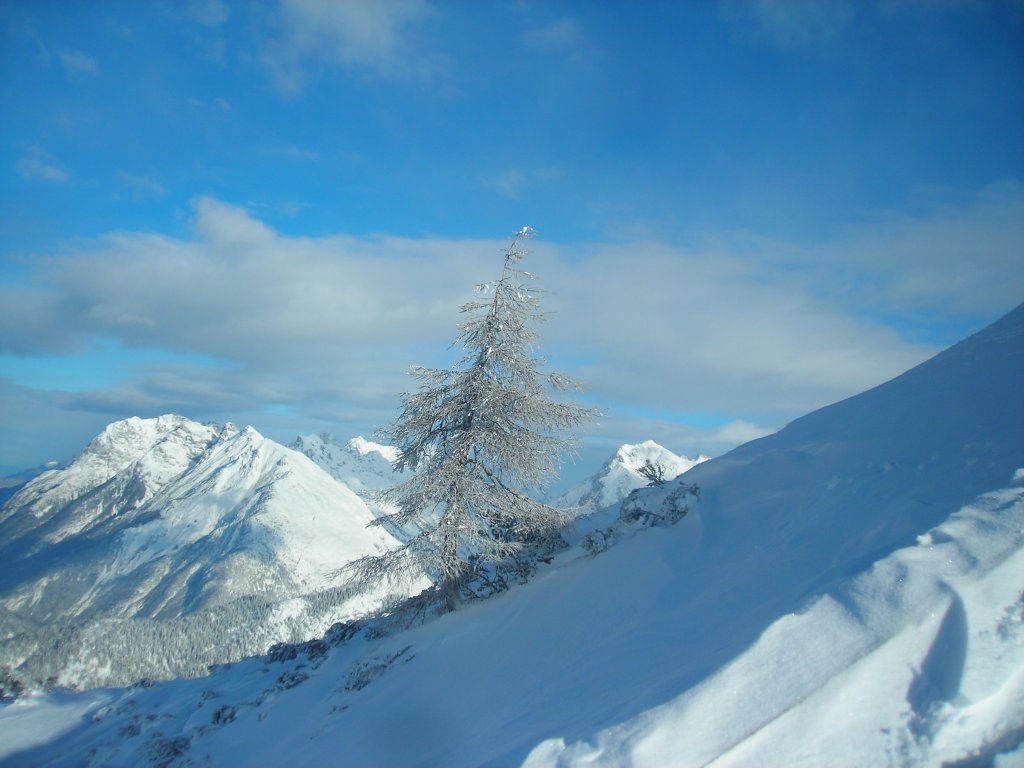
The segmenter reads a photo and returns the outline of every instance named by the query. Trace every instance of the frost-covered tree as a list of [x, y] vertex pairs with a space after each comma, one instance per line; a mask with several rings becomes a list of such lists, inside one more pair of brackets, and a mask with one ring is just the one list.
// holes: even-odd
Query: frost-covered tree
[[652, 462], [650, 458], [646, 458], [643, 465], [637, 468], [637, 472], [641, 477], [647, 481], [648, 487], [654, 487], [662, 485], [667, 482], [665, 465], [661, 462]]
[[476, 286], [482, 297], [461, 307], [466, 318], [452, 347], [462, 347], [465, 356], [451, 369], [414, 368], [411, 373], [420, 385], [416, 392], [403, 395], [401, 416], [380, 434], [401, 450], [394, 468], [416, 470], [409, 478], [383, 494], [396, 511], [374, 522], [418, 531], [399, 548], [357, 561], [355, 571], [364, 579], [401, 578], [426, 570], [435, 580], [450, 611], [459, 605], [461, 588], [473, 563], [499, 562], [518, 553], [526, 542], [537, 541], [564, 522], [564, 512], [531, 498], [555, 475], [560, 455], [573, 443], [565, 434], [595, 413], [567, 400], [552, 399], [548, 392], [578, 388], [566, 375], [538, 372], [545, 361], [534, 354], [537, 324], [543, 317], [536, 291], [529, 284], [533, 276], [517, 267], [525, 254], [521, 243], [534, 233], [528, 226], [517, 233], [504, 255], [504, 267], [498, 282]]

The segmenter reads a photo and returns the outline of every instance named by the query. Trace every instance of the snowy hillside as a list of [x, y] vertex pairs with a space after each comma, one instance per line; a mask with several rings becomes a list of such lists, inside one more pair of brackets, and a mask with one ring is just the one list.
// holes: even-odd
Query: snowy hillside
[[323, 433], [317, 435], [299, 436], [290, 447], [304, 454], [336, 479], [361, 496], [393, 486], [401, 477], [394, 473], [392, 465], [398, 454], [397, 448], [382, 445], [357, 437], [344, 444], [336, 442], [330, 434]]
[[647, 461], [663, 470], [665, 480], [671, 480], [709, 458], [703, 455], [693, 459], [677, 455], [653, 441], [648, 440], [638, 444], [624, 444], [595, 474], [566, 491], [553, 501], [554, 506], [578, 509], [581, 514], [595, 513], [619, 503], [634, 490], [646, 486], [649, 481], [639, 471]]
[[777, 433], [695, 467], [682, 479], [637, 493], [630, 501], [657, 515], [685, 482], [700, 486], [700, 501], [676, 525], [624, 531], [612, 547], [593, 557], [577, 548], [564, 552], [529, 584], [406, 631], [371, 634], [364, 625], [339, 626], [324, 641], [239, 663], [210, 677], [121, 690], [42, 694], [0, 708], [0, 757], [12, 765], [161, 765], [614, 766], [1021, 765], [1024, 753], [1024, 311], [1022, 306], [993, 326], [881, 387], [808, 415]]
[[[214, 428], [171, 415], [149, 420], [131, 419], [108, 426], [67, 469], [45, 473], [28, 484], [6, 504], [0, 516], [0, 538], [5, 566], [0, 577], [0, 631], [22, 637], [5, 643], [0, 662], [15, 666], [34, 654], [55, 654], [10, 626], [16, 620], [43, 627], [106, 621], [104, 631], [88, 633], [93, 643], [110, 629], [109, 620], [124, 619], [171, 621], [216, 608], [239, 610], [239, 599], [256, 599], [261, 607], [342, 587], [345, 579], [335, 571], [352, 559], [393, 546], [394, 540], [382, 529], [366, 527], [373, 516], [360, 498], [302, 455], [266, 439], [252, 429]], [[320, 617], [305, 631], [322, 631], [333, 622], [374, 606], [379, 595], [344, 601], [341, 594], [334, 613]], [[278, 640], [294, 639], [295, 621], [284, 634], [271, 631], [254, 639], [257, 651]], [[89, 683], [103, 670], [73, 673], [61, 668], [64, 682]], [[308, 606], [292, 603], [284, 613], [301, 615]], [[86, 643], [77, 635], [67, 643]]]

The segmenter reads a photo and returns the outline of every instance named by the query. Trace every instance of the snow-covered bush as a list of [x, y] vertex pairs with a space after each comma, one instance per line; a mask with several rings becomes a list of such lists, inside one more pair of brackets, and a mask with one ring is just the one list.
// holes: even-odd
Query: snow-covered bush
[[606, 550], [622, 537], [624, 531], [631, 528], [674, 525], [684, 518], [694, 507], [699, 500], [700, 492], [699, 486], [678, 482], [664, 483], [635, 490], [623, 501], [618, 518], [612, 526], [589, 533], [580, 541], [580, 546], [594, 556]]

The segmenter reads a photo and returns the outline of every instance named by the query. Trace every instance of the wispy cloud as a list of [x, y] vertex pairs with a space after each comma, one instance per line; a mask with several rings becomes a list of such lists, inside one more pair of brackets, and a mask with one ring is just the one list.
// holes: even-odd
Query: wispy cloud
[[518, 198], [526, 183], [526, 178], [522, 171], [515, 169], [510, 169], [505, 171], [495, 178], [486, 182], [487, 185], [493, 187], [507, 197], [514, 199]]
[[31, 180], [40, 180], [53, 183], [63, 184], [71, 181], [71, 174], [61, 166], [49, 152], [38, 146], [34, 146], [28, 149], [16, 163], [16, 170], [23, 178]]
[[160, 182], [150, 177], [123, 172], [119, 172], [118, 176], [122, 183], [130, 189], [136, 197], [153, 196], [161, 196], [165, 194], [166, 190]]
[[740, 236], [722, 238], [717, 246], [731, 252], [747, 254], [786, 269], [813, 288], [817, 294], [877, 316], [984, 316], [994, 307], [1008, 308], [1024, 297], [1024, 183], [1005, 180], [968, 193], [932, 190], [914, 205], [918, 212], [881, 212], [861, 215], [856, 223], [848, 223], [836, 238], [811, 246]]
[[312, 203], [290, 200], [280, 202], [268, 203], [257, 201], [247, 201], [244, 208], [254, 216], [261, 216], [294, 218], [299, 215], [302, 211], [313, 207]]
[[849, 229], [842, 241], [819, 249], [811, 258], [822, 259], [862, 277], [849, 285], [864, 305], [886, 312], [904, 311], [985, 313], [993, 306], [1005, 307], [1024, 298], [1024, 184], [1015, 181], [993, 184], [971, 195], [959, 195], [957, 200], [937, 203], [923, 214], [911, 215], [906, 213], [881, 215]]
[[546, 26], [534, 28], [525, 31], [522, 36], [525, 43], [534, 47], [550, 49], [561, 49], [575, 45], [580, 41], [581, 35], [579, 27], [576, 21], [572, 19], [561, 19]]
[[72, 74], [82, 74], [95, 77], [99, 76], [101, 72], [100, 66], [95, 59], [79, 51], [59, 51], [58, 57], [65, 70]]
[[222, 0], [189, 0], [185, 7], [185, 12], [190, 19], [208, 27], [218, 27], [226, 23], [231, 14], [230, 6]]
[[189, 97], [188, 102], [189, 106], [198, 110], [210, 110], [224, 114], [232, 112], [232, 105], [228, 100], [222, 97], [216, 97], [208, 101], [195, 97]]
[[782, 50], [811, 50], [825, 48], [835, 40], [851, 21], [853, 8], [849, 0], [723, 0], [721, 8], [723, 18], [732, 23], [749, 39]]
[[302, 161], [319, 161], [323, 160], [322, 154], [317, 151], [295, 146], [283, 146], [266, 149], [263, 153], [270, 156]]
[[324, 67], [337, 67], [389, 81], [424, 82], [437, 74], [441, 68], [439, 55], [430, 53], [417, 36], [417, 29], [435, 13], [425, 0], [385, 0], [326, 3], [315, 0], [281, 0], [278, 12], [279, 30], [266, 44], [263, 53], [263, 61], [279, 90], [289, 96], [300, 93], [313, 73]]
[[493, 178], [483, 180], [484, 186], [495, 189], [504, 196], [514, 200], [519, 198], [523, 193], [532, 188], [545, 184], [562, 176], [564, 171], [556, 167], [545, 167], [532, 169], [510, 168], [503, 171]]

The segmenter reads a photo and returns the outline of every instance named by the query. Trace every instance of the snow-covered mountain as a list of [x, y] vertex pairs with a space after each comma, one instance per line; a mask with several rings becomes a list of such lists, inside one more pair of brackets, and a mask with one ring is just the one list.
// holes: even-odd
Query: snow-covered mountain
[[44, 472], [62, 468], [61, 462], [51, 461], [43, 465], [26, 469], [11, 475], [0, 477], [0, 508], [27, 483]]
[[[0, 556], [5, 564], [0, 575], [0, 630], [25, 621], [41, 627], [119, 619], [172, 620], [234, 604], [242, 598], [275, 604], [342, 587], [346, 577], [337, 571], [350, 560], [394, 546], [395, 540], [379, 527], [366, 527], [373, 516], [360, 497], [301, 454], [268, 440], [253, 430], [197, 424], [177, 415], [152, 419], [131, 419], [109, 425], [66, 469], [44, 473], [27, 484], [0, 510]], [[314, 630], [322, 631], [332, 622], [371, 607], [380, 596], [366, 596], [317, 619]], [[269, 641], [297, 638], [290, 631]], [[0, 662], [21, 662], [3, 655]]]
[[694, 459], [678, 455], [650, 440], [636, 444], [625, 444], [593, 475], [570, 488], [552, 502], [554, 506], [578, 509], [580, 514], [591, 514], [621, 503], [631, 492], [648, 484], [650, 480], [641, 474], [640, 469], [648, 462], [660, 469], [665, 480], [671, 480], [709, 458], [702, 455]]
[[358, 623], [336, 628], [322, 641], [238, 663], [209, 677], [128, 689], [42, 694], [0, 707], [0, 759], [14, 765], [321, 765], [622, 766], [1021, 765], [1024, 754], [1024, 314], [1024, 305], [994, 325], [885, 385], [797, 420], [779, 432], [701, 464], [676, 481], [635, 492], [628, 506], [660, 517], [687, 486], [699, 485], [700, 499], [675, 525], [620, 531], [612, 546], [594, 557], [578, 549], [563, 552], [528, 584], [402, 632], [371, 632]]
[[94, 526], [143, 505], [169, 480], [180, 475], [219, 438], [219, 430], [213, 426], [198, 424], [178, 416], [168, 415], [153, 419], [133, 418], [111, 424], [87, 446], [68, 467], [44, 472], [33, 479], [0, 510], [0, 545], [6, 549], [19, 541], [22, 548], [28, 542], [23, 538], [32, 531], [36, 534], [32, 545], [37, 548], [59, 542], [87, 527]]
[[328, 432], [314, 435], [300, 436], [289, 447], [304, 454], [336, 479], [362, 496], [390, 487], [402, 478], [393, 471], [393, 463], [398, 457], [398, 449], [369, 441], [360, 436], [352, 439], [344, 444], [337, 442]]

